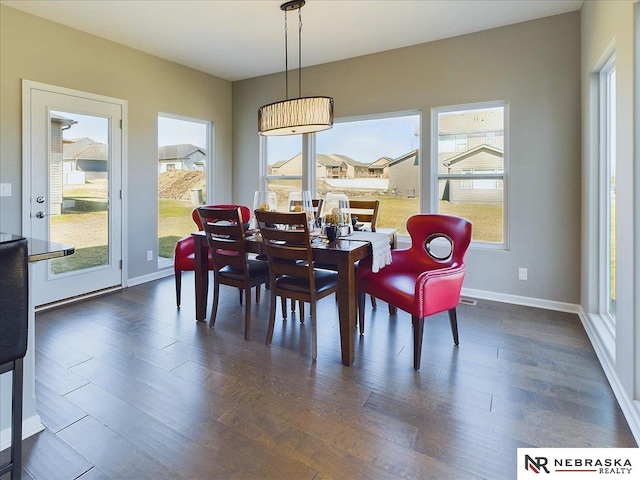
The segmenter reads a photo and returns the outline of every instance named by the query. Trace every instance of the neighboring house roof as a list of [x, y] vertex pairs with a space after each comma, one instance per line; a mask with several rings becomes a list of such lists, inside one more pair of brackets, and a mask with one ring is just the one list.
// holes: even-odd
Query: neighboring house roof
[[391, 158], [387, 157], [382, 157], [368, 165], [371, 167], [386, 167], [392, 160]]
[[[363, 163], [355, 160], [345, 155], [337, 154], [317, 154], [316, 158], [318, 165], [326, 167], [340, 167], [347, 163], [355, 167], [383, 169], [391, 161], [386, 156], [371, 163]], [[292, 161], [301, 161], [302, 155], [299, 153], [287, 160], [280, 160], [271, 165], [271, 168], [279, 168]]]
[[389, 162], [388, 165], [390, 167], [407, 160], [413, 158], [414, 164], [415, 165], [419, 165], [419, 155], [418, 153], [419, 151], [420, 150], [416, 149], [414, 150], [394, 159]]
[[273, 168], [278, 168], [287, 163], [290, 160], [281, 160], [276, 162], [272, 165], [270, 166]]
[[85, 137], [69, 142], [64, 141], [63, 150], [63, 160], [77, 160], [81, 159], [88, 160], [107, 160], [108, 156], [108, 145], [98, 142], [87, 137]]
[[158, 151], [159, 161], [176, 160], [185, 159], [189, 157], [198, 152], [203, 153], [201, 154], [206, 155], [206, 151], [203, 149], [192, 144], [180, 144], [176, 145], [171, 145], [163, 146], [159, 147]]
[[486, 144], [482, 144], [473, 148], [461, 153], [447, 159], [443, 162], [443, 166], [448, 167], [457, 163], [464, 160], [474, 156], [480, 153], [488, 153], [494, 155], [498, 157], [503, 157], [503, 150]]
[[462, 134], [478, 132], [502, 132], [504, 128], [503, 125], [503, 110], [493, 109], [471, 112], [465, 113], [452, 113], [439, 116], [439, 135], [445, 135]]
[[317, 163], [326, 167], [339, 167], [348, 162], [344, 159], [349, 157], [344, 157], [337, 155], [333, 154], [335, 155], [317, 154]]
[[72, 119], [53, 113], [52, 113], [50, 118], [51, 122], [52, 123], [53, 123], [70, 126], [78, 123], [78, 122]]

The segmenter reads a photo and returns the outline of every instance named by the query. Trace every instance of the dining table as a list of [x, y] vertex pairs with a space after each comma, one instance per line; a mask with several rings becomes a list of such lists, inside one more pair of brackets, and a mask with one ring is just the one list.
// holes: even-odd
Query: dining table
[[[315, 262], [336, 265], [338, 274], [338, 286], [337, 299], [342, 363], [347, 367], [354, 362], [354, 356], [357, 294], [356, 289], [356, 275], [354, 264], [358, 261], [372, 255], [371, 242], [355, 239], [351, 240], [348, 236], [338, 238], [335, 242], [319, 241], [312, 242], [313, 257]], [[191, 233], [194, 238], [195, 262], [195, 287], [196, 321], [206, 321], [209, 276], [208, 271], [208, 242], [203, 231]], [[266, 255], [266, 246], [258, 232], [246, 237], [247, 252]], [[391, 247], [395, 248], [397, 229], [385, 228], [380, 228], [375, 231], [388, 234]]]

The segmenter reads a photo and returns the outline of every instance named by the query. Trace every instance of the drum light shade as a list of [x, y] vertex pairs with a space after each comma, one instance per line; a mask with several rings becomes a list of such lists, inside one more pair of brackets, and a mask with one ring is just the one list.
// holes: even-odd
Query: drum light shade
[[305, 97], [282, 101], [262, 106], [258, 112], [258, 129], [261, 135], [267, 136], [290, 135], [317, 132], [331, 128], [333, 124], [333, 101], [331, 97], [320, 96], [316, 97]]
[[[333, 98], [324, 96], [300, 97], [301, 85], [301, 32], [302, 28], [301, 9], [305, 4], [305, 0], [291, 0], [281, 5], [281, 10], [285, 11], [285, 84], [286, 100], [264, 105], [258, 109], [258, 133], [264, 136], [275, 136], [292, 135], [317, 132], [331, 128], [333, 124]], [[289, 88], [288, 81], [289, 76], [288, 59], [287, 11], [297, 10], [299, 22], [298, 33], [298, 98], [288, 99]]]

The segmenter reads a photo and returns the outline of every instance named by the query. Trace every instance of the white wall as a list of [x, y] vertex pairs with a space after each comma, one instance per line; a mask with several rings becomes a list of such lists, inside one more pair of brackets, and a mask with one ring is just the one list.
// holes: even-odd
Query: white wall
[[[510, 133], [509, 227], [510, 243], [508, 252], [472, 248], [467, 255], [467, 275], [464, 288], [473, 292], [503, 299], [534, 302], [577, 310], [580, 296], [580, 13], [567, 14], [443, 40], [303, 69], [302, 95], [329, 95], [334, 98], [336, 118], [414, 110], [422, 111], [421, 147], [426, 166], [430, 150], [431, 108], [435, 107], [505, 99], [509, 101]], [[281, 99], [284, 81], [282, 74], [277, 74], [233, 83], [234, 201], [249, 204], [258, 185], [259, 144], [257, 130], [257, 110], [261, 105]], [[429, 199], [429, 171], [425, 168], [422, 180], [422, 198]], [[529, 281], [518, 281], [518, 267], [528, 267]]]

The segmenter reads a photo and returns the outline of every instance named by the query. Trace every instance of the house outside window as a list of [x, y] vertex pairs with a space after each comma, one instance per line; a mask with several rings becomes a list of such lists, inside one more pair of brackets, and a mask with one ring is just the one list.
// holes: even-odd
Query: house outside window
[[[330, 192], [345, 193], [350, 199], [369, 200], [379, 200], [378, 227], [398, 228], [399, 235], [406, 234], [406, 221], [409, 216], [420, 212], [420, 179], [421, 175], [420, 152], [420, 117], [416, 112], [382, 117], [355, 118], [335, 122], [333, 128], [316, 134], [316, 170], [315, 195], [323, 197]], [[322, 173], [332, 171], [331, 177]]]
[[160, 114], [158, 118], [158, 250], [157, 259], [159, 268], [165, 268], [173, 265], [173, 259], [176, 242], [181, 238], [193, 232], [195, 225], [191, 216], [192, 210], [206, 202], [209, 182], [208, 174], [211, 170], [210, 148], [212, 131], [212, 124], [208, 121], [182, 117], [169, 114]]
[[[432, 133], [434, 152], [432, 156], [435, 186], [433, 203], [435, 211], [466, 217], [474, 223], [473, 241], [488, 246], [506, 249], [507, 239], [505, 210], [506, 202], [504, 186], [508, 162], [505, 148], [508, 142], [507, 101], [437, 108], [433, 110]], [[455, 139], [455, 152], [451, 148], [451, 140]]]
[[285, 206], [290, 192], [302, 189], [309, 190], [314, 198], [324, 198], [328, 192], [345, 193], [349, 198], [381, 200], [377, 226], [397, 228], [400, 234], [406, 234], [406, 220], [411, 215], [420, 212], [420, 114], [414, 112], [392, 115], [340, 120], [336, 120], [332, 129], [312, 134], [277, 137], [261, 137], [261, 188], [275, 191], [279, 209]]

